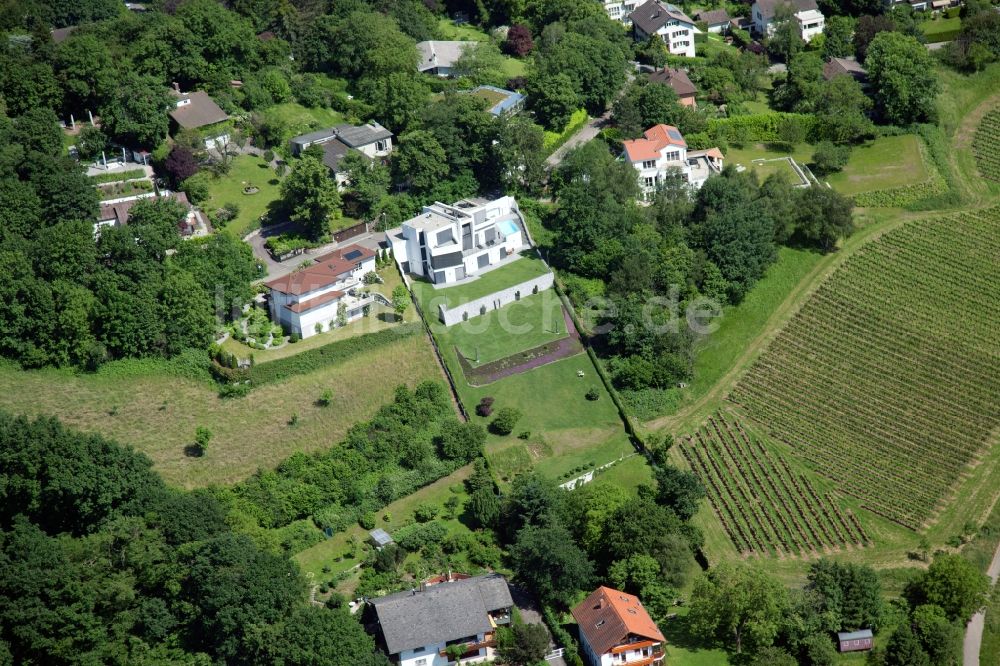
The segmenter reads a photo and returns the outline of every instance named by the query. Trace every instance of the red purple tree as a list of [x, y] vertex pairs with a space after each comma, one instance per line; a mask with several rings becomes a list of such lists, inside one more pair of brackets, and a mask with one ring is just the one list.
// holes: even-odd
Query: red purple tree
[[530, 29], [524, 25], [518, 24], [512, 26], [508, 32], [506, 41], [504, 43], [504, 50], [509, 54], [518, 57], [522, 57], [526, 55], [533, 49], [534, 45]]
[[174, 186], [178, 186], [183, 181], [196, 173], [199, 169], [198, 161], [191, 150], [185, 146], [181, 145], [175, 145], [171, 150], [164, 163], [164, 167], [170, 176]]

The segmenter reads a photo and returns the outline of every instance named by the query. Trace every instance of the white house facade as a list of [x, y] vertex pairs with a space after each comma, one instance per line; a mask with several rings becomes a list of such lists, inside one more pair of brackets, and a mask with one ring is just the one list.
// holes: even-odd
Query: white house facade
[[825, 18], [819, 10], [815, 0], [756, 0], [752, 6], [752, 11], [751, 15], [755, 33], [760, 36], [768, 37], [773, 35], [776, 26], [775, 18], [778, 7], [785, 5], [791, 7], [798, 31], [803, 40], [808, 42], [814, 37], [823, 32], [825, 25]]
[[317, 145], [321, 147], [323, 152], [322, 161], [332, 173], [340, 189], [344, 189], [349, 176], [341, 166], [342, 159], [351, 151], [355, 150], [371, 159], [385, 159], [392, 153], [394, 134], [376, 122], [370, 122], [359, 126], [344, 124], [294, 137], [288, 143], [293, 156], [299, 156], [310, 146]]
[[639, 6], [631, 13], [630, 18], [637, 40], [644, 41], [655, 35], [663, 40], [670, 54], [685, 57], [696, 57], [695, 36], [701, 32], [696, 26], [695, 21], [688, 16], [677, 6], [658, 0], [650, 0]]
[[396, 260], [403, 272], [424, 277], [437, 284], [457, 283], [497, 264], [526, 247], [523, 224], [516, 201], [513, 197], [505, 196], [494, 200], [476, 199], [459, 201], [452, 205], [436, 202], [424, 208], [421, 214], [404, 222], [401, 228], [387, 233]]
[[665, 638], [637, 597], [602, 585], [571, 611], [578, 626], [581, 646], [590, 666], [659, 666], [663, 663]]
[[374, 297], [364, 295], [361, 290], [364, 274], [375, 270], [375, 252], [355, 243], [317, 258], [314, 264], [302, 270], [265, 283], [270, 289], [269, 306], [271, 318], [290, 333], [304, 339], [324, 330], [336, 327], [342, 305], [348, 322], [364, 316], [364, 308], [374, 303]]
[[452, 662], [448, 655], [448, 647], [458, 645], [463, 649], [461, 663], [491, 662], [495, 657], [495, 634], [497, 626], [509, 625], [513, 603], [505, 578], [498, 573], [441, 582], [370, 600], [378, 625], [380, 642], [392, 661], [400, 666], [446, 666]]
[[640, 2], [639, 0], [603, 0], [604, 9], [611, 20], [619, 21], [628, 27], [632, 24], [630, 16], [633, 11]]
[[643, 138], [624, 141], [623, 159], [629, 162], [637, 172], [641, 191], [644, 199], [649, 199], [662, 184], [673, 174], [680, 174], [692, 189], [699, 189], [708, 178], [722, 171], [723, 155], [717, 148], [689, 152], [686, 142], [678, 129], [669, 125], [659, 124], [645, 131]]

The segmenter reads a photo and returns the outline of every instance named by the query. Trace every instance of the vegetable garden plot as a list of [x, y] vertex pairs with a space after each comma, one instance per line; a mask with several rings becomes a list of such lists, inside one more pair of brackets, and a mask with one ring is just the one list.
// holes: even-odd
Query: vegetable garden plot
[[981, 175], [992, 180], [1000, 181], [1000, 109], [993, 109], [983, 117], [973, 139], [973, 149], [978, 167]]

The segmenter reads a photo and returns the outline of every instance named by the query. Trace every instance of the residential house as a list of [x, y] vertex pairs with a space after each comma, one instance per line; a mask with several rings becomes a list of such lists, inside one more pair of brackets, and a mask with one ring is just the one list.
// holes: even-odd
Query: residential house
[[623, 158], [629, 162], [638, 173], [639, 183], [644, 199], [649, 199], [671, 174], [680, 174], [692, 189], [699, 189], [708, 178], [722, 171], [723, 156], [717, 147], [706, 150], [689, 151], [686, 142], [678, 129], [670, 125], [660, 124], [645, 131], [643, 138], [623, 141], [624, 149]]
[[484, 98], [490, 106], [488, 110], [491, 115], [498, 117], [505, 115], [512, 115], [523, 109], [526, 97], [520, 93], [488, 85], [481, 85], [471, 90], [467, 93]]
[[706, 24], [708, 32], [720, 34], [728, 33], [731, 19], [726, 9], [723, 8], [719, 9], [705, 11], [705, 10], [695, 13], [694, 18], [698, 21]]
[[571, 611], [578, 626], [581, 646], [591, 666], [659, 666], [664, 663], [664, 637], [637, 597], [602, 585]]
[[264, 283], [270, 289], [269, 304], [271, 318], [290, 333], [304, 339], [322, 330], [327, 330], [337, 325], [338, 310], [342, 304], [346, 309], [346, 319], [350, 322], [363, 316], [364, 308], [374, 302], [373, 297], [364, 295], [360, 290], [364, 274], [375, 270], [375, 251], [357, 244], [352, 244], [316, 258], [315, 263], [306, 268]]
[[613, 20], [618, 21], [627, 26], [631, 26], [632, 22], [630, 16], [638, 4], [640, 4], [640, 0], [603, 0], [604, 9], [609, 17]]
[[392, 151], [394, 134], [375, 121], [359, 126], [344, 124], [294, 137], [289, 142], [292, 155], [298, 157], [308, 146], [319, 145], [323, 150], [323, 162], [335, 177], [339, 187], [343, 188], [347, 181], [348, 175], [341, 167], [341, 161], [353, 149], [372, 159], [388, 157]]
[[214, 101], [207, 93], [200, 91], [185, 93], [180, 92], [179, 87], [175, 82], [172, 94], [175, 99], [175, 107], [169, 114], [172, 121], [174, 131], [183, 130], [193, 130], [199, 133], [206, 149], [224, 146], [229, 140], [229, 117]]
[[840, 653], [871, 650], [873, 646], [873, 632], [869, 629], [850, 632], [838, 632], [838, 647]]
[[752, 16], [755, 34], [762, 37], [767, 37], [772, 35], [776, 26], [775, 21], [776, 12], [779, 6], [786, 5], [792, 9], [793, 15], [792, 20], [796, 22], [797, 30], [803, 41], [808, 42], [815, 36], [822, 33], [825, 25], [824, 15], [819, 11], [816, 0], [755, 0], [752, 7]]
[[437, 202], [423, 208], [421, 214], [404, 222], [400, 228], [386, 233], [396, 260], [403, 272], [425, 277], [438, 285], [459, 282], [490, 268], [529, 246], [524, 240], [523, 223], [516, 200], [508, 195], [494, 200], [468, 199], [449, 205]]
[[447, 577], [444, 581], [370, 600], [377, 623], [379, 642], [397, 666], [446, 666], [451, 661], [447, 653], [448, 646], [463, 645], [462, 663], [486, 662], [495, 659], [495, 634], [497, 626], [509, 625], [513, 603], [505, 578], [498, 574], [487, 574], [458, 580]]
[[131, 209], [141, 201], [161, 198], [170, 199], [181, 205], [185, 211], [185, 215], [177, 221], [178, 231], [182, 237], [189, 237], [193, 235], [200, 229], [207, 233], [208, 226], [202, 216], [201, 212], [191, 205], [185, 193], [164, 191], [159, 193], [150, 192], [146, 194], [101, 202], [94, 226], [95, 236], [99, 234], [102, 227], [123, 226], [128, 224]]
[[865, 68], [853, 58], [845, 58], [833, 57], [823, 65], [823, 76], [825, 80], [830, 80], [838, 76], [847, 75], [852, 77], [863, 85], [867, 84], [867, 72]]
[[463, 41], [444, 41], [433, 40], [420, 42], [416, 45], [419, 56], [417, 68], [419, 72], [432, 74], [441, 77], [451, 77], [454, 64], [462, 54], [465, 48], [475, 42]]
[[693, 108], [697, 107], [696, 98], [696, 88], [684, 70], [665, 67], [661, 70], [656, 71], [649, 75], [650, 82], [657, 83], [670, 86], [676, 93], [681, 104]]
[[630, 16], [636, 39], [641, 42], [655, 35], [663, 39], [670, 54], [687, 57], [696, 57], [694, 36], [701, 32], [696, 26], [694, 20], [689, 17], [677, 6], [657, 0], [650, 0], [635, 9]]

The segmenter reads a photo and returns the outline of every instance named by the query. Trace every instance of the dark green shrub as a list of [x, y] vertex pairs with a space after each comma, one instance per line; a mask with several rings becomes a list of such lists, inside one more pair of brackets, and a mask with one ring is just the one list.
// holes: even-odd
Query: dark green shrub
[[514, 408], [506, 407], [498, 410], [496, 415], [490, 425], [491, 431], [499, 435], [505, 436], [511, 433], [521, 417], [521, 412]]

